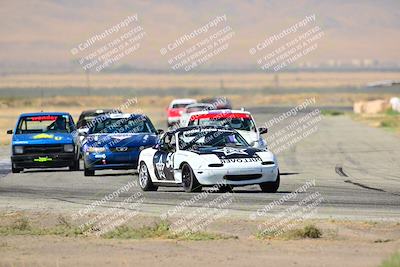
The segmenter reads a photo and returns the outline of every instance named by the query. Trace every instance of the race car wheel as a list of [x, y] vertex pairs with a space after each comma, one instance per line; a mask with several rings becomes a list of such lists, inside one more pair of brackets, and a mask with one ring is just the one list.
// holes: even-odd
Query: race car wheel
[[95, 174], [95, 170], [91, 170], [86, 168], [84, 170], [84, 176], [94, 176]]
[[276, 193], [279, 187], [280, 183], [280, 174], [278, 170], [278, 173], [276, 181], [272, 182], [268, 182], [262, 183], [261, 182], [260, 187], [262, 191], [262, 192], [271, 193]]
[[95, 174], [95, 170], [90, 170], [92, 169], [87, 168], [86, 164], [84, 164], [84, 176], [94, 176]]
[[229, 185], [220, 185], [218, 188], [218, 192], [223, 193], [229, 192], [233, 192], [233, 186]]
[[79, 160], [75, 160], [71, 166], [69, 168], [70, 171], [79, 171], [80, 169], [80, 164]]
[[23, 172], [23, 168], [16, 168], [14, 164], [12, 164], [12, 173], [20, 173], [22, 170]]
[[188, 192], [201, 192], [202, 188], [201, 184], [198, 181], [194, 174], [192, 169], [189, 164], [185, 163], [182, 167], [182, 185], [185, 191]]
[[143, 162], [140, 163], [139, 174], [139, 184], [142, 190], [145, 191], [157, 191], [158, 187], [153, 184], [149, 173], [148, 170], [147, 165]]

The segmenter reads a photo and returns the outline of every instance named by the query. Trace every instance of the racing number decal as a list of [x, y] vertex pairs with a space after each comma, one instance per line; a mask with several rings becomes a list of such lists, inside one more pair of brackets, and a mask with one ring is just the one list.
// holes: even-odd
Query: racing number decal
[[157, 151], [154, 156], [153, 161], [155, 172], [155, 174], [158, 180], [174, 180], [173, 163], [173, 159], [174, 153], [162, 151]]

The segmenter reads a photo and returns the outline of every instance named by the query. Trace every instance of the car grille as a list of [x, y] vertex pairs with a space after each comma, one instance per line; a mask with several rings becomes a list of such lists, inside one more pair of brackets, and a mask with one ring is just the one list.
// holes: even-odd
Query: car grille
[[224, 179], [234, 181], [239, 181], [248, 180], [257, 179], [262, 177], [262, 174], [246, 174], [242, 175], [226, 175], [225, 174]]
[[44, 146], [24, 146], [24, 154], [43, 154], [56, 153], [60, 153], [64, 152], [64, 145], [48, 145]]
[[136, 149], [133, 147], [128, 147], [124, 148], [118, 147], [113, 147], [109, 148], [110, 151], [114, 153], [118, 153], [119, 151], [119, 153], [130, 152], [134, 151]]

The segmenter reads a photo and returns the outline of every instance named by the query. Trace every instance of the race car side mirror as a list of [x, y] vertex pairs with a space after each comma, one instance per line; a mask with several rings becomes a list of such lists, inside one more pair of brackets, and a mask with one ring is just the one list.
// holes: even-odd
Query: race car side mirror
[[7, 130], [7, 134], [13, 134], [13, 130]]
[[259, 130], [260, 134], [266, 134], [268, 132], [268, 128], [264, 127], [260, 127]]
[[157, 133], [160, 135], [164, 133], [164, 130], [160, 129], [157, 129]]

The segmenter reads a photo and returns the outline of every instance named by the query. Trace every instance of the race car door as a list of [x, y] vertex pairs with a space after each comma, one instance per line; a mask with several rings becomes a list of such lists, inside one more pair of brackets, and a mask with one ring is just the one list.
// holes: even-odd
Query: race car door
[[174, 179], [173, 158], [175, 154], [176, 148], [175, 136], [173, 134], [167, 133], [160, 141], [158, 148], [153, 158], [153, 162], [154, 166], [155, 174], [158, 180], [164, 180], [173, 181]]

